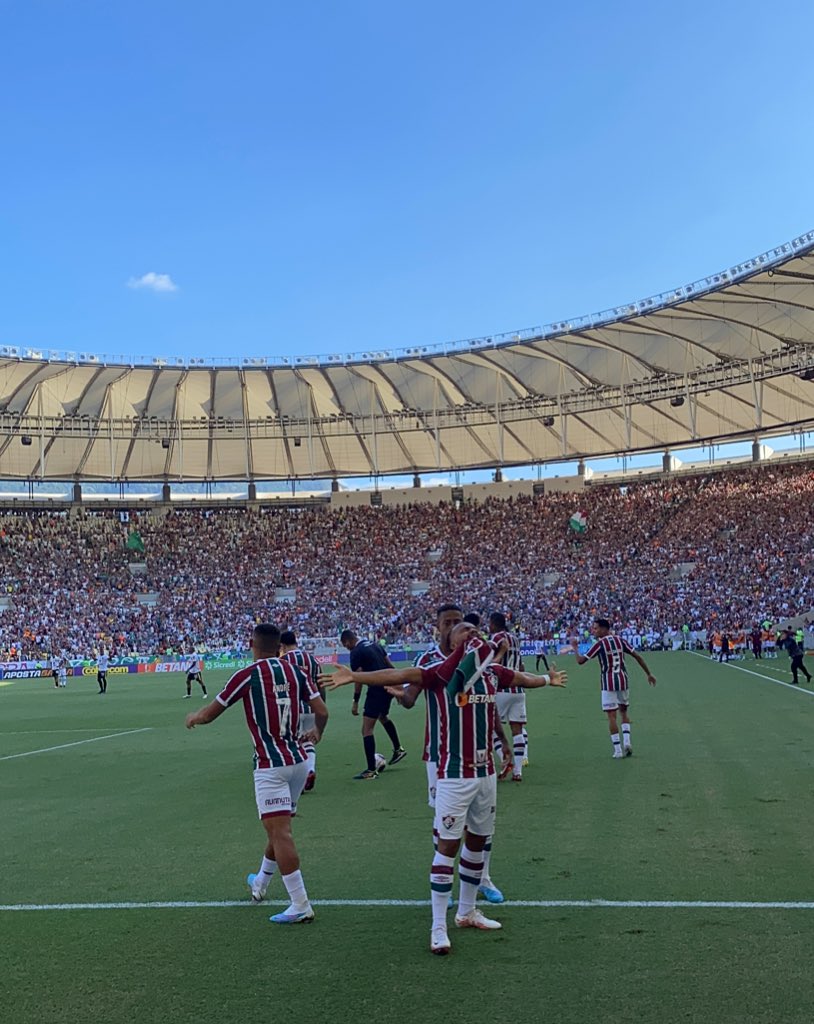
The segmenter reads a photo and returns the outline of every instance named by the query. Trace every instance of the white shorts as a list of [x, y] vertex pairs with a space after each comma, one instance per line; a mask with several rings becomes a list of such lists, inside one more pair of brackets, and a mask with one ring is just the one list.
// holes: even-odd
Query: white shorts
[[488, 836], [493, 834], [496, 814], [496, 774], [481, 778], [473, 779], [438, 779], [436, 787], [436, 809], [435, 824], [441, 839], [461, 840], [465, 826], [473, 835]]
[[603, 690], [601, 694], [603, 711], [609, 711], [618, 710], [618, 708], [629, 704], [629, 690], [613, 691], [605, 691]]
[[505, 723], [509, 722], [526, 723], [527, 719], [526, 712], [526, 697], [525, 692], [517, 693], [498, 692], [496, 696], [496, 708], [501, 721]]
[[304, 788], [308, 772], [307, 762], [302, 762], [297, 765], [259, 769], [255, 769], [254, 774], [255, 795], [259, 817], [263, 819], [279, 815], [295, 815], [297, 802]]
[[437, 763], [429, 760], [425, 762], [426, 766], [428, 785], [428, 803], [430, 807], [434, 809], [436, 805], [436, 790], [438, 778]]

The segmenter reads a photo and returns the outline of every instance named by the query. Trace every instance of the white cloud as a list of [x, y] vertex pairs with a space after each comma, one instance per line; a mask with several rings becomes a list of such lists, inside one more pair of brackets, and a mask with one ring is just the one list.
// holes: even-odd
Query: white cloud
[[178, 287], [172, 280], [169, 274], [161, 274], [151, 271], [139, 277], [132, 277], [127, 281], [127, 286], [132, 289], [147, 289], [157, 292], [165, 293], [178, 291]]

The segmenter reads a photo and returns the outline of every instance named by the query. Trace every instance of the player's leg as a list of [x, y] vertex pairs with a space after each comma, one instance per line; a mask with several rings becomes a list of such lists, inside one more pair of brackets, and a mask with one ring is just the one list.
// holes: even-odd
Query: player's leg
[[632, 756], [631, 737], [631, 725], [629, 717], [629, 705], [626, 703], [619, 703], [619, 711], [621, 719], [621, 728], [623, 752], [625, 756]]
[[799, 685], [798, 672], [798, 662], [800, 659], [793, 657], [790, 664], [792, 675], [792, 681], [794, 685]]
[[378, 777], [375, 758], [375, 739], [374, 732], [377, 716], [371, 716], [367, 714], [368, 706], [366, 702], [362, 720], [362, 735], [364, 752], [367, 764], [367, 768], [353, 777], [358, 780], [374, 779]]
[[185, 699], [191, 697], [191, 693], [192, 675], [188, 673], [186, 677], [186, 690]]
[[196, 679], [200, 686], [202, 690], [202, 697], [206, 698], [208, 695], [201, 671], [196, 674]]
[[490, 864], [492, 848], [492, 835], [486, 837], [483, 853], [483, 868], [481, 880], [478, 891], [489, 903], [498, 904], [504, 902], [504, 897], [502, 892], [491, 879], [490, 868]]
[[[309, 739], [301, 739], [302, 745], [306, 754], [307, 776], [304, 791], [310, 792], [314, 788], [316, 776], [316, 749], [314, 743]], [[313, 730], [315, 723], [315, 716], [310, 712], [305, 712], [300, 715], [300, 732], [301, 736]]]
[[465, 840], [459, 863], [459, 903], [455, 921], [456, 927], [472, 927], [484, 930], [494, 930], [501, 927], [500, 923], [486, 918], [476, 906], [476, 900], [483, 876], [485, 847], [494, 830], [497, 788], [496, 776], [494, 774], [473, 781], [477, 783], [467, 810]]
[[447, 911], [452, 891], [455, 859], [463, 836], [467, 810], [474, 787], [470, 784], [478, 780], [438, 779], [436, 787], [436, 823], [438, 831], [437, 847], [433, 859], [430, 874], [432, 917], [430, 951], [438, 955], [446, 955], [451, 949], [447, 928]]
[[512, 736], [513, 748], [513, 768], [512, 777], [513, 781], [518, 782], [522, 781], [522, 768], [525, 755], [525, 743], [523, 737], [523, 723], [519, 721], [510, 721], [509, 724]]
[[398, 733], [395, 725], [388, 715], [379, 716], [379, 720], [386, 732], [393, 746], [393, 751], [391, 757], [388, 762], [389, 765], [395, 765], [406, 756], [406, 751], [401, 745]]
[[619, 728], [617, 721], [617, 710], [618, 706], [614, 693], [605, 691], [603, 694], [603, 708], [607, 716], [609, 731], [612, 743], [614, 759], [623, 757], [623, 753], [621, 747], [621, 738]]
[[272, 922], [284, 924], [306, 923], [314, 919], [314, 913], [309, 901], [300, 869], [300, 861], [291, 830], [291, 820], [296, 811], [296, 802], [303, 789], [307, 775], [307, 766], [303, 763], [279, 768], [256, 770], [255, 775], [255, 789], [258, 808], [267, 836], [267, 844], [264, 856], [264, 866], [278, 868], [291, 901], [290, 906], [282, 913], [271, 917]]

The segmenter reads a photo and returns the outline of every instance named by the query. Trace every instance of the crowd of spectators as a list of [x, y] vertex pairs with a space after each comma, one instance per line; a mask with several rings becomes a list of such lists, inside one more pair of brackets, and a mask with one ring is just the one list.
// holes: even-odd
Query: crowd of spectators
[[[387, 642], [428, 640], [435, 605], [454, 598], [468, 610], [500, 610], [528, 638], [549, 638], [557, 632], [582, 632], [596, 614], [639, 631], [750, 627], [766, 618], [776, 622], [814, 608], [814, 473], [807, 465], [751, 468], [636, 484], [592, 486], [581, 492], [478, 502], [333, 509], [327, 506], [261, 510], [239, 507], [132, 512], [126, 522], [118, 511], [0, 510], [0, 587], [10, 606], [0, 612], [0, 656], [23, 658], [61, 649], [78, 656], [104, 647], [113, 654], [244, 648], [253, 623], [271, 619], [307, 637], [335, 637], [344, 626]], [[587, 519], [587, 532], [578, 535], [568, 526], [571, 515], [579, 510]], [[274, 603], [277, 587], [294, 590], [294, 601]], [[143, 540], [143, 554], [125, 546], [132, 530]], [[133, 575], [128, 564], [143, 561], [145, 573]], [[412, 593], [415, 580], [427, 583], [426, 592]]]

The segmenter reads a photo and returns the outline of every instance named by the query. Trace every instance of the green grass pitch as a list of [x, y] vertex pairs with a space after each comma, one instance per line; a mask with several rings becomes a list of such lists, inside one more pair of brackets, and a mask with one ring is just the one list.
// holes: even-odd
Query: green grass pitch
[[[370, 784], [350, 780], [362, 765], [360, 721], [350, 715], [351, 693], [346, 688], [328, 695], [331, 720], [319, 753], [317, 788], [303, 798], [294, 829], [317, 919], [312, 926], [286, 929], [268, 923], [269, 907], [0, 911], [0, 1006], [8, 1024], [152, 1024], [156, 1022], [211, 1024], [265, 1020], [445, 1022], [697, 1022], [773, 1024], [811, 1021], [810, 953], [814, 930], [812, 909], [521, 907], [492, 908], [505, 927], [498, 933], [451, 932], [454, 954], [441, 960], [428, 954], [429, 908], [424, 906], [319, 906], [319, 900], [426, 900], [431, 820], [420, 753], [424, 710], [393, 710], [409, 758]], [[492, 875], [510, 900], [814, 901], [811, 871], [814, 738], [814, 696], [772, 682], [789, 679], [787, 660], [739, 663], [759, 676], [688, 654], [649, 655], [659, 685], [652, 692], [633, 664], [633, 758], [614, 762], [599, 702], [597, 668], [562, 659], [570, 671], [569, 689], [529, 694], [531, 762], [522, 784], [500, 783]], [[108, 695], [97, 697], [94, 679], [75, 679], [59, 692], [43, 679], [0, 684], [0, 905], [245, 900], [245, 874], [256, 869], [264, 841], [254, 808], [248, 735], [239, 706], [210, 726], [186, 732], [183, 716], [202, 699], [183, 700], [182, 675], [110, 676]], [[276, 878], [270, 897], [282, 901], [283, 886]], [[210, 696], [224, 679], [208, 676]], [[377, 749], [389, 752], [383, 732]]]

